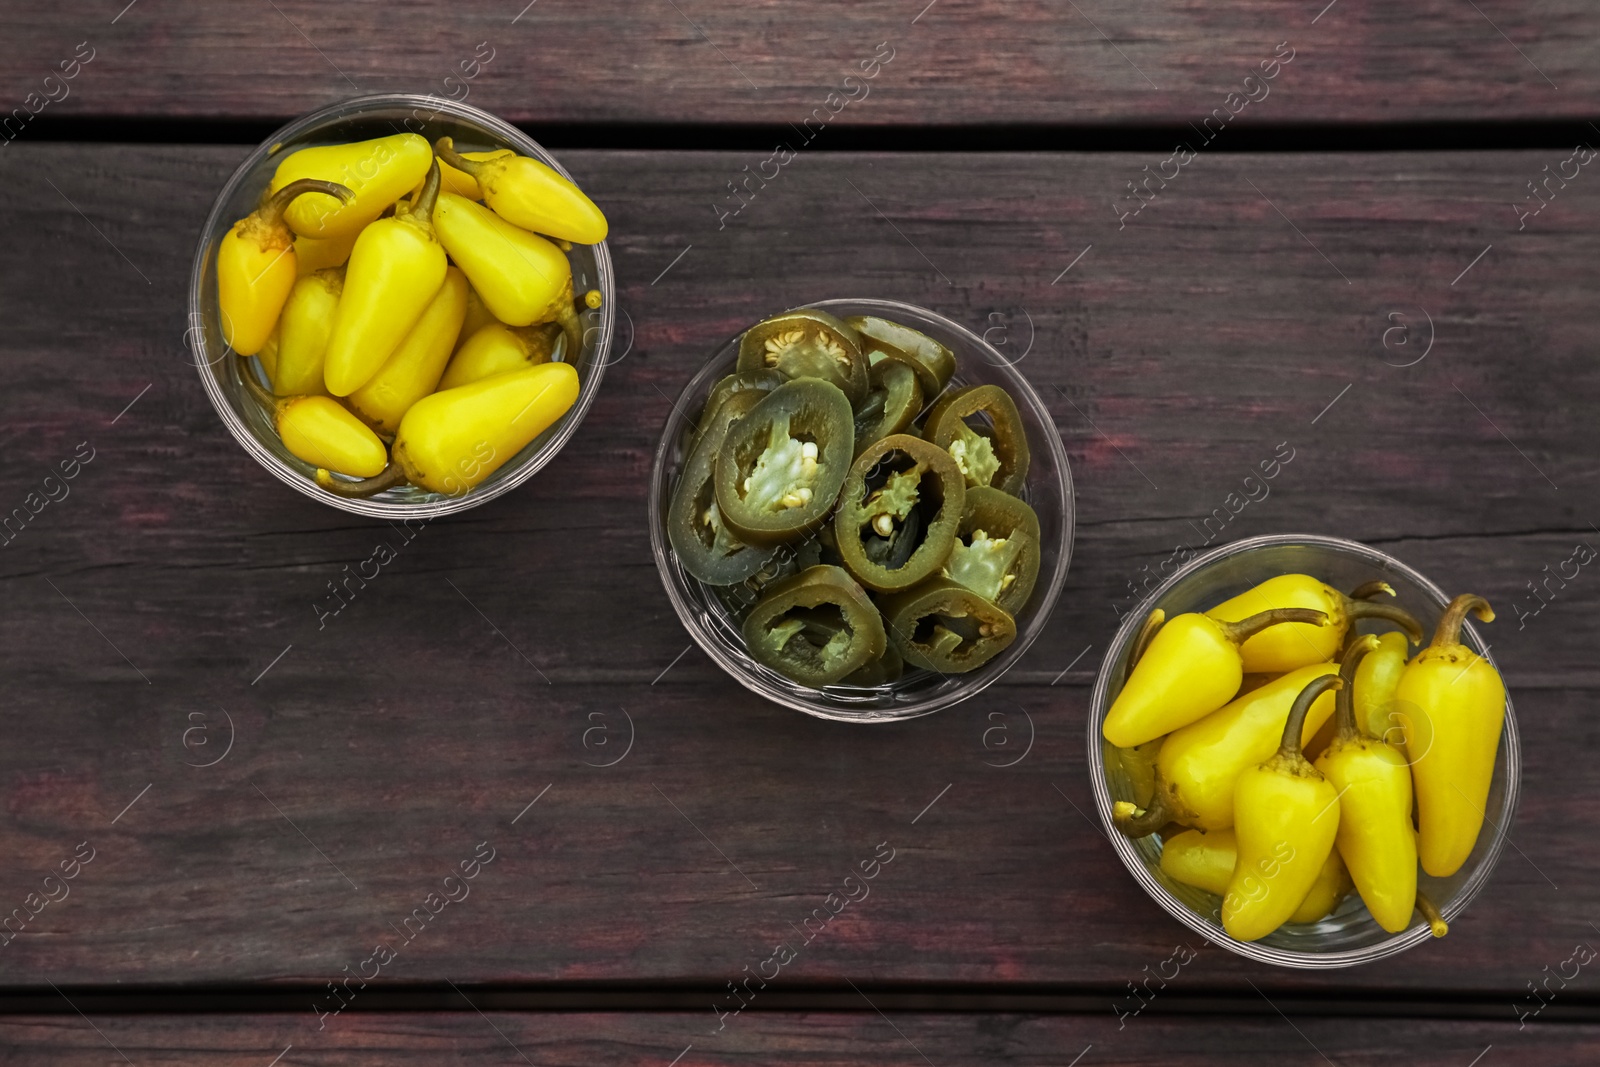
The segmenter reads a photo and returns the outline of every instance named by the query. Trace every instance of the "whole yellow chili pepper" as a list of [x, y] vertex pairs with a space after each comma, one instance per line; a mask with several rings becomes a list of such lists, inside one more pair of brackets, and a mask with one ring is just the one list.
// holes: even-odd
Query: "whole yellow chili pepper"
[[391, 466], [378, 476], [359, 483], [337, 483], [322, 470], [317, 473], [318, 484], [340, 495], [366, 496], [406, 481], [438, 493], [459, 495], [479, 484], [565, 414], [577, 398], [579, 386], [575, 369], [568, 363], [547, 363], [431, 394], [414, 403], [402, 419], [393, 445]]
[[1434, 877], [1446, 877], [1456, 872], [1470, 855], [1481, 830], [1505, 715], [1505, 687], [1498, 673], [1487, 661], [1459, 642], [1460, 629], [1469, 610], [1486, 623], [1495, 617], [1486, 599], [1465, 593], [1452, 600], [1441, 617], [1432, 642], [1412, 659], [1403, 673], [1396, 694], [1396, 704], [1415, 783], [1419, 833], [1418, 850], [1423, 870]]
[[1135, 747], [1193, 722], [1225, 705], [1238, 692], [1244, 673], [1239, 644], [1267, 627], [1287, 622], [1300, 622], [1318, 625], [1328, 620], [1323, 611], [1288, 607], [1269, 610], [1239, 621], [1222, 621], [1196, 613], [1181, 614], [1166, 622], [1156, 633], [1109, 710], [1101, 730], [1105, 738], [1121, 748]]
[[281, 337], [277, 369], [272, 378], [274, 392], [281, 396], [300, 395], [326, 395], [324, 376], [325, 353], [343, 288], [344, 272], [343, 268], [330, 268], [302, 277], [296, 282], [284, 307], [280, 322]]
[[595, 244], [605, 239], [609, 227], [603, 213], [576, 185], [545, 164], [531, 158], [512, 154], [481, 160], [458, 156], [449, 137], [436, 141], [436, 151], [444, 161], [475, 179], [486, 204], [503, 218], [521, 228], [582, 244]]
[[1235, 828], [1239, 860], [1222, 903], [1223, 928], [1238, 941], [1253, 941], [1270, 934], [1290, 918], [1306, 898], [1333, 849], [1340, 820], [1339, 798], [1335, 787], [1301, 755], [1301, 744], [1306, 715], [1314, 701], [1328, 690], [1344, 686], [1336, 674], [1314, 678], [1297, 697], [1286, 724], [1278, 753], [1262, 764], [1241, 774], [1235, 789]]
[[358, 478], [370, 477], [384, 471], [389, 454], [375, 433], [336, 401], [326, 396], [298, 396], [278, 398], [267, 392], [247, 366], [241, 360], [238, 370], [244, 385], [254, 398], [270, 411], [275, 428], [289, 452], [307, 463]]
[[348, 398], [350, 408], [382, 434], [395, 434], [407, 409], [439, 386], [441, 376], [450, 357], [465, 313], [467, 285], [464, 275], [455, 267], [450, 267], [442, 286], [417, 323], [380, 370]]
[[298, 273], [302, 276], [320, 270], [344, 266], [347, 262], [360, 231], [354, 231], [345, 235], [327, 238], [313, 238], [297, 235], [294, 239]]
[[1361, 733], [1354, 711], [1353, 690], [1359, 663], [1379, 646], [1378, 638], [1368, 635], [1350, 644], [1339, 673], [1346, 686], [1337, 694], [1334, 739], [1315, 765], [1337, 789], [1341, 812], [1336, 842], [1358, 891], [1375, 920], [1387, 931], [1396, 933], [1408, 928], [1415, 908], [1417, 881], [1416, 835], [1412, 825], [1412, 780], [1406, 758], [1397, 748]]
[[[1338, 673], [1334, 663], [1300, 668], [1238, 697], [1219, 710], [1170, 734], [1162, 743], [1155, 761], [1156, 787], [1151, 801], [1141, 815], [1133, 805], [1113, 805], [1116, 827], [1132, 838], [1155, 832], [1171, 821], [1210, 831], [1234, 825], [1236, 783], [1245, 771], [1259, 765], [1276, 752], [1295, 700], [1313, 679]], [[1331, 692], [1313, 702], [1304, 720], [1302, 743], [1309, 741], [1332, 715], [1336, 706]]]
[[489, 310], [475, 290], [469, 284], [467, 306], [462, 327], [462, 331], [457, 343], [456, 350], [458, 351], [472, 335], [485, 326], [498, 321]]
[[274, 192], [303, 177], [340, 182], [354, 193], [352, 197], [341, 204], [320, 195], [295, 204], [287, 213], [288, 224], [297, 234], [318, 239], [352, 235], [374, 220], [410, 190], [427, 174], [434, 156], [428, 142], [417, 134], [403, 133], [360, 142], [310, 147], [290, 153], [279, 163], [269, 188]]
[[1402, 634], [1391, 632], [1378, 635], [1378, 647], [1361, 660], [1352, 684], [1356, 719], [1371, 736], [1396, 744], [1402, 742], [1393, 704], [1400, 680], [1406, 665], [1408, 650], [1407, 638]]
[[363, 385], [383, 366], [429, 305], [445, 280], [448, 259], [430, 221], [439, 182], [435, 166], [415, 207], [403, 215], [376, 220], [363, 229], [352, 252], [325, 359], [325, 380], [329, 393], [345, 397]]
[[[1160, 869], [1175, 881], [1203, 889], [1220, 897], [1226, 893], [1237, 861], [1237, 842], [1231, 828], [1206, 832], [1190, 829], [1163, 840]], [[1336, 848], [1331, 853], [1304, 899], [1288, 921], [1302, 923], [1315, 922], [1329, 914], [1348, 891], [1349, 876]]]
[[439, 196], [433, 219], [441, 242], [495, 317], [508, 325], [521, 326], [555, 319], [562, 304], [572, 305], [571, 268], [566, 256], [550, 241], [507, 222], [480, 204], [448, 192]]
[[1361, 598], [1378, 593], [1394, 594], [1392, 587], [1381, 581], [1368, 582], [1348, 596], [1307, 574], [1290, 574], [1274, 577], [1212, 608], [1206, 615], [1222, 621], [1235, 621], [1272, 608], [1294, 607], [1315, 609], [1326, 614], [1328, 621], [1325, 626], [1310, 626], [1298, 623], [1281, 624], [1256, 633], [1241, 645], [1245, 672], [1281, 672], [1334, 659], [1351, 624], [1359, 618], [1385, 619], [1404, 628], [1416, 644], [1424, 638], [1420, 624], [1408, 613], [1394, 605], [1369, 602]]
[[451, 388], [497, 374], [551, 361], [559, 329], [554, 323], [530, 327], [511, 327], [495, 322], [484, 326], [470, 338], [463, 342], [451, 360], [439, 384], [439, 388]]
[[351, 191], [335, 183], [308, 179], [289, 183], [264, 198], [260, 208], [236, 222], [220, 243], [217, 253], [217, 271], [219, 311], [224, 340], [235, 352], [247, 356], [257, 354], [273, 330], [298, 274], [292, 235], [284, 222], [285, 211], [296, 198], [311, 193], [326, 193], [339, 198], [349, 197]]
[[[476, 178], [457, 168], [441, 158], [440, 165], [442, 184], [440, 189], [474, 200], [480, 200], [484, 196]], [[461, 159], [480, 162], [515, 154], [509, 149], [486, 150], [461, 153]]]

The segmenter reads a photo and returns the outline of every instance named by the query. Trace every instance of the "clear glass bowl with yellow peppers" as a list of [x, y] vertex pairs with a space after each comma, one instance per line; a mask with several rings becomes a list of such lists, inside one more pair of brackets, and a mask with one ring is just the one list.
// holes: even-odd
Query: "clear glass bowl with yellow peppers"
[[[1042, 632], [1063, 586], [1071, 554], [1075, 508], [1068, 458], [1047, 409], [1017, 366], [1028, 351], [1010, 357], [960, 324], [927, 309], [891, 300], [833, 298], [758, 319], [715, 351], [674, 400], [656, 453], [649, 500], [652, 547], [663, 583], [682, 622], [708, 656], [747, 689], [769, 700], [820, 718], [860, 723], [897, 721], [934, 712], [976, 695], [1010, 669]], [[1019, 752], [1027, 743], [1019, 722], [1014, 743]]]
[[527, 480], [559, 452], [590, 409], [609, 360], [615, 320], [615, 288], [604, 215], [548, 153], [516, 128], [475, 107], [431, 96], [396, 94], [351, 99], [306, 116], [272, 135], [233, 172], [211, 209], [194, 258], [185, 347], [217, 412], [244, 449], [284, 483], [335, 508], [378, 517], [438, 516], [485, 502]]
[[1099, 670], [1088, 723], [1089, 765], [1095, 800], [1113, 846], [1137, 882], [1168, 912], [1213, 942], [1261, 962], [1302, 969], [1336, 968], [1382, 959], [1444, 934], [1488, 881], [1503, 849], [1520, 794], [1520, 746], [1512, 704], [1476, 625], [1493, 623], [1493, 611], [1480, 596], [1451, 595], [1400, 560], [1357, 542], [1315, 535], [1273, 535], [1234, 542], [1188, 561], [1125, 616]]

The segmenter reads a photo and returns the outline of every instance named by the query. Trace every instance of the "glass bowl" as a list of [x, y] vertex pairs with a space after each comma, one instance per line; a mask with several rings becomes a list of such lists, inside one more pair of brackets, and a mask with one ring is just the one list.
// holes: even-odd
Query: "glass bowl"
[[1041, 525], [1041, 563], [1039, 577], [1028, 605], [1017, 618], [1017, 636], [1010, 646], [983, 666], [965, 674], [947, 675], [908, 667], [900, 680], [876, 687], [832, 686], [821, 689], [807, 688], [756, 662], [746, 651], [739, 618], [706, 586], [682, 568], [668, 542], [664, 520], [686, 451], [685, 441], [711, 387], [735, 368], [740, 334], [726, 340], [691, 379], [673, 404], [656, 453], [649, 498], [649, 525], [654, 556], [669, 598], [696, 643], [726, 672], [761, 697], [817, 717], [846, 722], [893, 722], [935, 712], [971, 697], [996, 681], [1022, 656], [1044, 628], [1064, 584], [1071, 553], [1075, 507], [1067, 456], [1052, 419], [1034, 389], [1007, 359], [972, 331], [928, 309], [890, 300], [834, 299], [806, 305], [841, 317], [873, 314], [921, 331], [955, 351], [959, 366], [949, 385], [994, 384], [1003, 387], [1015, 399], [1032, 454], [1023, 498], [1037, 511]]
[[[573, 245], [569, 253], [575, 293], [597, 288], [603, 297], [601, 309], [582, 311], [583, 339], [580, 352], [560, 356], [575, 365], [581, 386], [578, 398], [569, 411], [476, 487], [461, 495], [440, 494], [412, 485], [397, 486], [367, 499], [345, 498], [321, 489], [313, 479], [315, 468], [289, 453], [272, 427], [270, 414], [248, 395], [221, 332], [214, 259], [219, 243], [235, 221], [254, 210], [283, 153], [311, 145], [361, 140], [403, 132], [416, 132], [431, 141], [451, 135], [461, 151], [504, 146], [541, 161], [570, 178], [557, 160], [515, 127], [475, 107], [435, 97], [415, 94], [389, 94], [351, 98], [310, 114], [280, 129], [250, 154], [224, 185], [203, 225], [193, 262], [185, 343], [210, 400], [230, 433], [255, 460], [287, 485], [327, 505], [352, 513], [388, 518], [435, 517], [464, 510], [505, 493], [530, 478], [561, 450], [592, 406], [606, 366], [614, 330], [615, 282], [607, 244]], [[247, 366], [260, 370], [253, 358]]]
[[[1450, 597], [1431, 581], [1392, 556], [1353, 541], [1315, 535], [1272, 535], [1238, 541], [1204, 554], [1180, 569], [1126, 616], [1105, 656], [1093, 691], [1088, 726], [1088, 762], [1096, 805], [1112, 845], [1138, 884], [1175, 918], [1213, 942], [1254, 960], [1299, 969], [1332, 969], [1388, 958], [1431, 938], [1430, 926], [1417, 915], [1407, 930], [1390, 935], [1369, 914], [1353, 890], [1328, 917], [1312, 924], [1287, 924], [1256, 942], [1240, 942], [1227, 935], [1220, 924], [1220, 897], [1171, 880], [1159, 867], [1161, 843], [1157, 834], [1133, 841], [1114, 829], [1112, 802], [1134, 799], [1132, 784], [1114, 751], [1101, 736], [1101, 725], [1127, 671], [1127, 661], [1142, 621], [1157, 607], [1170, 617], [1183, 612], [1204, 611], [1268, 578], [1287, 573], [1310, 573], [1337, 589], [1349, 590], [1365, 581], [1381, 577], [1397, 590], [1394, 602], [1414, 614], [1429, 637]], [[1434, 878], [1419, 871], [1419, 885], [1449, 921], [1459, 916], [1487, 882], [1500, 857], [1520, 795], [1520, 743], [1510, 696], [1486, 809], [1485, 825], [1467, 862], [1449, 878]], [[1470, 622], [1463, 627], [1461, 642], [1493, 665], [1486, 646]], [[1363, 631], [1379, 632], [1395, 627], [1363, 623]]]

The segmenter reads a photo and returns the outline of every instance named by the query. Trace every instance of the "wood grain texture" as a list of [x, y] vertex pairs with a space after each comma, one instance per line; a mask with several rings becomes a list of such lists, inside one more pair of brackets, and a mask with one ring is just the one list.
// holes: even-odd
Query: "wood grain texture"
[[[1168, 556], [1281, 441], [1297, 450], [1266, 498], [1229, 521], [1224, 537], [1301, 530], [1380, 544], [1445, 584], [1486, 594], [1504, 614], [1491, 632], [1524, 725], [1526, 791], [1501, 870], [1449, 938], [1384, 964], [1319, 977], [1261, 970], [1210, 947], [1189, 969], [1216, 992], [1437, 990], [1516, 999], [1593, 933], [1596, 720], [1595, 577], [1586, 571], [1519, 631], [1511, 602], [1595, 531], [1597, 189], [1585, 174], [1519, 233], [1505, 202], [1547, 155], [1202, 156], [1122, 230], [1106, 203], [1150, 160], [1131, 156], [800, 156], [721, 230], [710, 206], [745, 155], [570, 153], [563, 159], [611, 216], [627, 335], [588, 420], [556, 463], [519, 491], [402, 539], [397, 530], [325, 509], [275, 483], [236, 446], [208, 406], [181, 342], [193, 235], [241, 149], [16, 145], [8, 152], [0, 225], [23, 253], [0, 257], [0, 503], [9, 509], [86, 440], [96, 457], [0, 554], [0, 653], [9, 741], [0, 751], [0, 908], [16, 907], [80, 840], [98, 850], [62, 903], [49, 905], [0, 955], [8, 984], [330, 980], [363, 961], [482, 840], [499, 850], [470, 892], [404, 945], [384, 981], [730, 981], [757, 965], [882, 841], [897, 851], [866, 900], [842, 913], [784, 973], [795, 982], [1031, 982], [1118, 992], [1186, 937], [1125, 875], [1098, 830], [1083, 765], [1087, 691], [1130, 582]], [[959, 709], [893, 728], [854, 728], [811, 720], [753, 699], [692, 648], [659, 586], [644, 523], [648, 466], [672, 397], [713, 345], [763, 314], [806, 299], [878, 295], [927, 304], [1005, 342], [1054, 414], [1078, 479], [1078, 543], [1066, 593], [1045, 635], [1005, 683]], [[400, 546], [399, 559], [321, 630], [312, 604], [381, 538]], [[1022, 736], [1022, 709], [1038, 728], [1027, 759], [998, 770], [982, 739], [1000, 711]], [[1391, 311], [1436, 324], [1433, 350], [1417, 365], [1392, 334]], [[223, 744], [222, 708], [238, 730], [228, 757], [204, 769]], [[197, 722], [211, 748], [182, 743]]]
[[[10, 3], [0, 53], [0, 103], [39, 111], [40, 124], [53, 115], [286, 119], [350, 95], [387, 90], [455, 95], [522, 123], [799, 123], [836, 90], [857, 96], [833, 121], [842, 124], [1198, 123], [1285, 41], [1296, 57], [1240, 123], [1565, 117], [1590, 118], [1600, 80], [1600, 13], [1580, 0], [1458, 2], [1429, 0], [1401, 8], [1371, 0], [1291, 4], [1257, 0], [1226, 4], [1173, 0], [1129, 6], [1006, 0], [872, 0], [856, 3], [651, 4], [614, 0], [584, 5], [478, 0], [441, 5], [416, 2], [218, 4], [179, 0], [67, 13], [45, 0]], [[42, 82], [85, 41], [95, 58], [65, 90]], [[842, 84], [885, 41], [895, 57], [863, 91]], [[463, 83], [461, 64], [490, 59]], [[29, 92], [58, 103], [27, 103]]]
[[742, 1015], [719, 1034], [707, 1035], [703, 1019], [666, 1013], [590, 1014], [456, 1013], [346, 1015], [319, 1032], [314, 1019], [264, 1015], [94, 1016], [17, 1017], [0, 1020], [0, 1044], [10, 1064], [59, 1067], [120, 1062], [115, 1049], [135, 1063], [260, 1067], [281, 1054], [280, 1065], [370, 1065], [529, 1063], [554, 1066], [619, 1064], [688, 1067], [756, 1062], [794, 1067], [828, 1067], [866, 1063], [895, 1067], [972, 1063], [1060, 1067], [1073, 1062], [1141, 1067], [1208, 1067], [1219, 1064], [1325, 1063], [1359, 1067], [1400, 1062], [1427, 1067], [1464, 1067], [1489, 1050], [1484, 1062], [1526, 1063], [1554, 1067], [1588, 1067], [1600, 1053], [1600, 1028], [1479, 1023], [1268, 1016], [1248, 1019], [1141, 1016], [1118, 1028], [1117, 1020], [1022, 1015], [876, 1014], [864, 1004], [862, 1012]]

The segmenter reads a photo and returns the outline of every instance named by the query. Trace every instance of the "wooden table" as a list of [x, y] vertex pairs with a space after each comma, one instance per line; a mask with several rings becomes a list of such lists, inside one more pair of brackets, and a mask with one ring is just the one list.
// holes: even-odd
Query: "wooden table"
[[[1596, 449], [1600, 178], [1573, 161], [1600, 90], [1600, 10], [1576, 0], [1284, 3], [776, 2], [341, 4], [143, 0], [86, 6], [18, 0], [0, 18], [0, 103], [18, 108], [0, 146], [0, 398], [5, 446], [0, 510], [31, 509], [0, 555], [7, 742], [0, 750], [0, 909], [29, 908], [0, 951], [0, 1041], [8, 1063], [728, 1063], [1593, 1064], [1600, 1056], [1600, 997], [1593, 968], [1551, 981], [1580, 945], [1598, 945], [1596, 576], [1584, 571], [1543, 604], [1529, 591], [1581, 544], [1600, 544]], [[1296, 530], [1372, 543], [1501, 610], [1490, 633], [1523, 725], [1525, 792], [1500, 869], [1449, 937], [1378, 965], [1319, 974], [1268, 969], [1203, 945], [1138, 891], [1102, 837], [1084, 767], [1088, 688], [1132, 591], [1226, 502], [1258, 461], [1288, 447], [1293, 461], [1211, 541]], [[552, 146], [611, 219], [623, 317], [615, 362], [581, 431], [545, 473], [505, 498], [414, 531], [354, 518], [287, 491], [235, 446], [206, 400], [182, 341], [195, 236], [217, 188], [258, 139], [297, 114], [361, 92], [461, 92]], [[758, 701], [693, 648], [661, 590], [644, 524], [647, 470], [672, 397], [714, 344], [765, 313], [799, 302], [853, 294], [908, 299], [987, 332], [1047, 400], [1077, 480], [1077, 541], [1066, 591], [1044, 636], [1000, 685], [955, 710], [894, 727], [850, 729]], [[864, 898], [805, 943], [796, 929], [859, 862], [892, 854]], [[315, 605], [381, 542], [398, 556], [336, 616], [319, 621]], [[1142, 1010], [1130, 990], [1184, 944], [1198, 955]], [[778, 980], [739, 1000], [730, 992], [786, 941], [800, 946]], [[34, 896], [63, 861], [77, 874], [53, 903]]]

